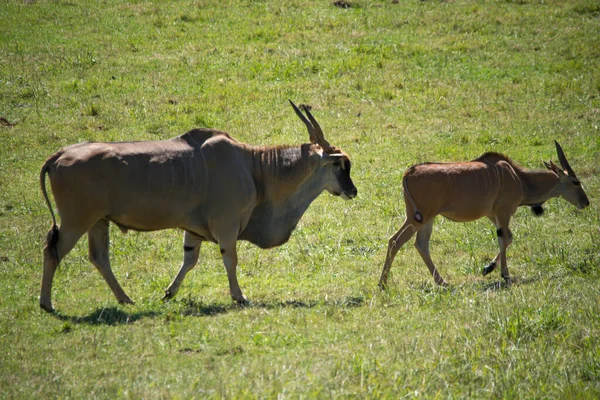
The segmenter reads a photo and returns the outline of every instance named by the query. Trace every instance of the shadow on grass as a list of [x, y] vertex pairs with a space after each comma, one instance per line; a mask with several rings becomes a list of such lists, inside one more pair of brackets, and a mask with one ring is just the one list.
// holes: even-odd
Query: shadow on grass
[[413, 290], [427, 294], [451, 293], [456, 290], [456, 287], [451, 284], [447, 286], [440, 286], [429, 281], [430, 280], [425, 280], [418, 283], [409, 284], [408, 286]]
[[247, 309], [266, 309], [271, 310], [285, 308], [303, 308], [308, 309], [320, 306], [330, 306], [346, 308], [360, 307], [366, 300], [362, 297], [349, 296], [338, 300], [332, 300], [318, 301], [314, 300], [305, 302], [306, 301], [293, 300], [266, 302], [250, 302], [246, 304], [242, 304], [232, 303], [228, 305], [218, 304], [209, 304], [191, 299], [185, 299], [181, 302], [186, 306], [182, 314], [186, 316], [210, 316], [222, 314], [232, 311]]
[[231, 310], [238, 309], [243, 307], [236, 304], [225, 305], [221, 304], [208, 304], [190, 298], [187, 298], [180, 301], [184, 306], [182, 313], [185, 316], [211, 316], [223, 314], [227, 313]]
[[409, 288], [424, 295], [432, 295], [448, 293], [453, 294], [461, 291], [463, 287], [472, 287], [483, 292], [492, 291], [497, 291], [510, 289], [513, 286], [530, 284], [540, 280], [540, 277], [533, 277], [521, 279], [513, 276], [508, 282], [504, 280], [494, 281], [481, 280], [480, 278], [475, 278], [469, 281], [462, 283], [450, 283], [448, 286], [444, 287], [436, 285], [428, 281], [424, 281], [417, 284], [409, 284]]
[[[320, 306], [327, 306], [345, 308], [361, 307], [366, 300], [362, 297], [349, 296], [336, 300], [306, 301], [293, 300], [266, 302], [251, 302], [242, 305], [235, 303], [228, 304], [206, 303], [188, 298], [180, 300], [182, 307], [179, 311], [174, 312], [186, 316], [215, 316], [245, 309], [261, 309], [304, 308], [308, 309]], [[130, 324], [144, 318], [154, 318], [158, 316], [162, 316], [173, 312], [172, 310], [163, 309], [159, 311], [149, 311], [130, 313], [124, 311], [117, 307], [110, 307], [106, 308], [99, 308], [86, 316], [75, 316], [65, 315], [57, 311], [52, 312], [53, 316], [62, 321], [74, 324], [99, 325], [115, 326], [120, 325]]]
[[108, 308], [98, 308], [90, 314], [86, 316], [72, 316], [64, 315], [59, 312], [53, 312], [52, 315], [59, 320], [76, 324], [97, 325], [104, 325], [113, 326], [133, 323], [143, 318], [154, 317], [161, 313], [150, 311], [134, 313], [128, 313], [123, 311], [116, 307], [110, 307]]
[[500, 280], [502, 281], [488, 282], [481, 282], [480, 285], [481, 286], [480, 290], [484, 292], [491, 291], [505, 290], [510, 288], [515, 285], [525, 285], [533, 283], [541, 279], [538, 277], [532, 277], [523, 279], [516, 277], [511, 277], [510, 281]]
[[315, 300], [307, 302], [293, 300], [289, 300], [281, 302], [260, 302], [251, 304], [251, 307], [270, 309], [287, 308], [313, 308], [317, 306], [327, 306], [345, 308], [353, 308], [362, 306], [365, 302], [364, 296], [349, 296], [341, 299], [331, 299], [316, 301]]

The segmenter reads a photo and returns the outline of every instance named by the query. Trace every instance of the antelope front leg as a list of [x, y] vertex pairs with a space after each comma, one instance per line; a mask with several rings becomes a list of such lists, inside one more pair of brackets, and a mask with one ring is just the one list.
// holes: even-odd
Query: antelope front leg
[[247, 304], [248, 301], [240, 289], [237, 279], [237, 273], [236, 273], [238, 258], [237, 260], [236, 241], [231, 242], [233, 243], [226, 244], [222, 244], [220, 249], [222, 257], [227, 273], [230, 289], [231, 298], [240, 304]]
[[163, 301], [173, 298], [178, 291], [187, 273], [197, 264], [201, 247], [202, 241], [199, 237], [185, 230], [184, 237], [184, 260], [177, 275], [166, 290], [163, 299]]
[[[500, 241], [505, 232], [502, 228], [497, 228], [496, 232], [499, 242], [500, 250], [492, 261], [486, 266], [482, 270], [482, 275], [485, 276], [494, 271], [498, 265], [499, 262], [502, 263], [501, 259], [503, 246], [503, 243]], [[491, 218], [489, 219], [495, 224], [497, 224], [497, 221]], [[512, 242], [512, 234], [509, 237]], [[511, 243], [509, 242], [506, 247]], [[508, 273], [507, 269], [505, 273]], [[507, 231], [510, 233], [510, 231], [506, 230]]]
[[109, 224], [107, 220], [101, 219], [94, 224], [88, 232], [88, 236], [89, 258], [92, 263], [98, 270], [113, 293], [119, 303], [128, 304], [135, 304], [124, 291], [118, 282], [112, 271], [109, 258]]
[[487, 266], [483, 268], [482, 273], [483, 276], [485, 276], [495, 270], [496, 267], [500, 257], [500, 251], [496, 256]]
[[510, 276], [507, 265], [506, 250], [511, 243], [512, 243], [513, 237], [512, 233], [509, 228], [509, 222], [511, 213], [508, 217], [497, 217], [496, 228], [497, 226], [497, 233], [499, 248], [499, 252], [497, 258], [493, 261], [494, 265], [498, 259], [501, 265], [501, 276], [506, 282], [510, 282]]
[[501, 233], [498, 234], [498, 238], [500, 250], [501, 274], [502, 278], [507, 282], [510, 282], [511, 280], [507, 265], [506, 251], [508, 247], [512, 242], [512, 235], [511, 231], [510, 231], [507, 226], [506, 230], [500, 228]]

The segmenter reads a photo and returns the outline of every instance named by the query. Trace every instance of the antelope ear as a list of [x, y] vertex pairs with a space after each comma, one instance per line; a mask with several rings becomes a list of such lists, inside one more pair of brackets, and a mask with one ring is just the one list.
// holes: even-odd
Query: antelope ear
[[552, 170], [552, 168], [550, 164], [544, 161], [543, 162], [543, 163], [548, 170]]
[[566, 175], [564, 171], [562, 170], [551, 161], [550, 162], [550, 169], [558, 175], [559, 177], [562, 176]]
[[324, 165], [328, 164], [333, 163], [342, 159], [346, 155], [336, 153], [330, 154], [323, 151], [321, 157], [321, 164]]

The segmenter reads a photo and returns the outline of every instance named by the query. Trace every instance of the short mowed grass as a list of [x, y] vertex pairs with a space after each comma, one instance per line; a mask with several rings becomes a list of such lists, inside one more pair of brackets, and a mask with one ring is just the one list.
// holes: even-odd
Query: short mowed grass
[[[600, 394], [600, 178], [600, 7], [596, 1], [349, 1], [350, 8], [336, 7], [332, 1], [8, 1], [0, 3], [0, 134], [0, 398], [598, 398]], [[240, 141], [260, 145], [306, 143], [307, 132], [286, 101], [311, 104], [328, 140], [351, 154], [358, 197], [350, 203], [323, 193], [310, 207], [287, 244], [267, 251], [240, 241], [238, 278], [252, 305], [240, 308], [230, 300], [226, 275], [216, 245], [204, 244], [200, 260], [173, 301], [161, 303], [162, 293], [176, 273], [182, 258], [182, 232], [123, 233], [111, 227], [111, 260], [115, 274], [136, 305], [121, 307], [87, 257], [87, 241], [84, 237], [62, 263], [53, 285], [55, 315], [38, 309], [44, 237], [52, 222], [38, 185], [42, 161], [60, 148], [77, 142], [169, 139], [197, 126], [223, 129]], [[469, 160], [488, 150], [506, 153], [523, 166], [535, 168], [556, 157], [553, 140], [559, 140], [587, 192], [592, 205], [582, 212], [560, 199], [552, 199], [539, 219], [523, 207], [512, 219], [514, 242], [508, 251], [509, 268], [517, 283], [502, 285], [498, 272], [482, 278], [481, 269], [498, 252], [494, 227], [486, 220], [460, 225], [438, 217], [431, 244], [432, 256], [450, 289], [438, 289], [410, 241], [396, 256], [388, 291], [376, 288], [389, 238], [404, 221], [401, 178], [407, 167], [418, 162]]]

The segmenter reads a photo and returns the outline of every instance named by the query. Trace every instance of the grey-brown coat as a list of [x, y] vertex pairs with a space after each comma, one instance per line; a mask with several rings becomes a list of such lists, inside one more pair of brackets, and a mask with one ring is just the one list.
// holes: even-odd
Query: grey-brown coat
[[[53, 277], [59, 263], [87, 231], [89, 241], [89, 258], [104, 278], [119, 302], [132, 303], [117, 281], [110, 267], [108, 248], [109, 221], [115, 223], [123, 230], [150, 231], [175, 228], [184, 229], [184, 260], [179, 272], [165, 292], [165, 298], [170, 298], [176, 294], [186, 274], [198, 261], [201, 243], [207, 241], [219, 244], [227, 272], [232, 299], [241, 302], [246, 301], [237, 281], [236, 272], [237, 263], [236, 240], [247, 240], [264, 249], [286, 243], [299, 220], [313, 200], [324, 190], [347, 199], [355, 198], [357, 191], [350, 177], [350, 159], [344, 152], [330, 145], [324, 138], [320, 127], [305, 105], [308, 120], [292, 102], [294, 110], [306, 125], [310, 136], [310, 143], [294, 146], [257, 147], [238, 142], [226, 133], [209, 129], [195, 129], [172, 139], [160, 141], [110, 143], [87, 142], [67, 147], [48, 158], [41, 169], [40, 184], [53, 220], [45, 249], [40, 305], [44, 310], [52, 311], [51, 293]], [[45, 174], [49, 175], [52, 190], [61, 221], [58, 228], [46, 191]]]

